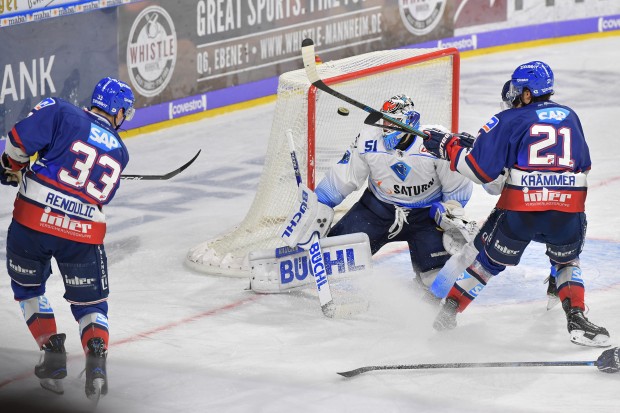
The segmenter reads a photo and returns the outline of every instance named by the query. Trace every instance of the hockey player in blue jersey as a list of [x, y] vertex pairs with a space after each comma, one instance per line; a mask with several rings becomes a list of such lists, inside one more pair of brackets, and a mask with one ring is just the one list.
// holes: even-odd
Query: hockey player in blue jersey
[[[474, 260], [478, 252], [475, 246], [473, 232], [477, 233], [479, 230], [476, 223], [473, 223], [474, 227], [467, 240], [469, 241], [464, 246], [456, 245], [457, 251], [453, 252], [451, 257], [442, 268], [429, 288], [428, 293], [429, 301], [434, 302], [438, 299], [445, 298], [456, 280]], [[515, 108], [520, 108], [522, 104], [519, 96], [511, 96], [510, 89], [511, 80], [509, 80], [502, 86], [500, 107], [502, 111]], [[557, 294], [555, 281], [556, 271], [555, 265], [552, 260], [550, 275], [545, 279], [548, 284], [547, 293], [548, 297], [547, 310], [553, 308], [559, 301]], [[506, 180], [505, 171], [492, 182], [483, 184], [485, 191], [492, 195], [500, 195]], [[459, 227], [472, 224], [471, 222], [464, 222], [455, 216], [456, 223]], [[447, 232], [444, 237], [451, 234]]]
[[[107, 393], [106, 359], [109, 340], [108, 323], [108, 280], [107, 259], [103, 243], [106, 230], [106, 221], [103, 207], [112, 200], [119, 186], [121, 174], [129, 159], [128, 151], [117, 132], [122, 123], [133, 116], [134, 95], [126, 83], [108, 77], [101, 80], [93, 90], [90, 109], [81, 109], [60, 98], [52, 97], [43, 100], [9, 131], [5, 151], [2, 155], [1, 183], [20, 187], [14, 203], [13, 219], [8, 230], [6, 250], [7, 268], [15, 300], [19, 303], [27, 324], [40, 349], [44, 351], [43, 361], [34, 368], [43, 388], [62, 394], [62, 379], [67, 375], [65, 341], [66, 335], [57, 331], [53, 309], [45, 295], [45, 286], [51, 274], [51, 258], [56, 260], [65, 288], [64, 298], [70, 303], [72, 313], [79, 326], [81, 341], [86, 357], [86, 396], [94, 398]], [[36, 154], [36, 159], [31, 164], [31, 158]]]
[[[420, 138], [402, 131], [365, 126], [339, 162], [330, 169], [316, 187], [316, 192], [319, 203], [332, 208], [339, 204], [352, 192], [368, 185], [362, 196], [352, 207], [329, 231], [328, 236], [334, 236], [362, 232], [369, 236], [372, 255], [388, 242], [403, 241], [408, 243], [411, 262], [417, 279], [427, 288], [449, 256], [442, 243], [442, 232], [429, 213], [431, 207], [454, 211], [459, 210], [469, 201], [472, 190], [472, 183], [464, 177], [450, 170], [447, 164], [438, 160], [426, 151]], [[414, 104], [411, 98], [401, 94], [388, 99], [382, 106], [382, 112], [418, 129], [421, 114], [414, 110]]]
[[543, 62], [535, 61], [518, 66], [512, 76], [508, 96], [520, 100], [522, 106], [504, 111], [495, 115], [482, 127], [472, 148], [463, 148], [457, 136], [434, 130], [425, 131], [429, 137], [423, 142], [427, 150], [439, 158], [449, 161], [451, 169], [480, 184], [491, 182], [504, 172], [507, 176], [498, 203], [476, 238], [476, 247], [480, 252], [474, 261], [452, 287], [433, 325], [438, 330], [454, 328], [456, 324], [456, 314], [463, 311], [476, 297], [491, 278], [510, 266], [517, 265], [527, 245], [532, 241], [546, 243], [548, 257], [555, 263], [557, 292], [567, 317], [567, 325], [571, 341], [581, 345], [603, 347], [608, 346], [609, 334], [607, 330], [592, 323], [585, 316], [585, 290], [578, 259], [585, 240], [586, 223], [585, 204], [587, 189], [587, 174], [591, 167], [589, 151], [579, 117], [573, 110], [550, 100], [553, 93], [554, 77], [551, 68]]

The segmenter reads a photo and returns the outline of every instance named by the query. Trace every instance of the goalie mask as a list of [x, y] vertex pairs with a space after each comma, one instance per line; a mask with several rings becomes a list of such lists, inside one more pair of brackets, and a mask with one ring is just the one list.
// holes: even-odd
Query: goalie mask
[[[397, 120], [414, 128], [419, 128], [420, 120], [420, 114], [414, 110], [414, 104], [411, 98], [403, 94], [398, 94], [385, 101], [380, 111]], [[383, 128], [383, 134], [384, 146], [389, 151], [394, 149], [408, 133], [398, 130]], [[384, 126], [391, 126], [398, 127], [385, 120], [382, 120]]]

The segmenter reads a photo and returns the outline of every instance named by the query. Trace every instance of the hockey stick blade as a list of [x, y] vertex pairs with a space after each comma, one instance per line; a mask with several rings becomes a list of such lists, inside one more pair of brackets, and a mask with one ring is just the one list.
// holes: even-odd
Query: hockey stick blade
[[132, 175], [121, 175], [120, 179], [129, 180], [167, 180], [177, 175], [182, 172], [190, 166], [197, 158], [201, 152], [201, 150], [199, 150], [192, 159], [191, 159], [186, 163], [180, 167], [166, 174], [162, 175], [144, 175], [140, 174]]
[[365, 120], [364, 123], [368, 125], [378, 127], [384, 129], [388, 129], [397, 131], [405, 133], [409, 133], [409, 132], [401, 128], [394, 126], [386, 124], [385, 125], [377, 124], [376, 122], [380, 119], [382, 119], [382, 117], [378, 115], [377, 116], [377, 112], [373, 112], [368, 115]]
[[348, 378], [356, 376], [369, 371], [388, 370], [407, 370], [430, 369], [472, 368], [510, 367], [554, 367], [565, 366], [569, 367], [574, 366], [595, 366], [595, 361], [561, 361], [557, 362], [510, 362], [466, 363], [451, 363], [429, 364], [401, 365], [389, 365], [367, 366], [362, 367], [348, 371], [336, 373], [342, 376]]
[[312, 39], [307, 38], [302, 41], [302, 57], [306, 73], [309, 80], [316, 88], [321, 90], [352, 105], [357, 107], [371, 114], [376, 117], [375, 124], [378, 119], [382, 118], [410, 133], [414, 134], [423, 138], [429, 138], [426, 134], [379, 111], [353, 99], [331, 88], [319, 77], [315, 59], [315, 48]]

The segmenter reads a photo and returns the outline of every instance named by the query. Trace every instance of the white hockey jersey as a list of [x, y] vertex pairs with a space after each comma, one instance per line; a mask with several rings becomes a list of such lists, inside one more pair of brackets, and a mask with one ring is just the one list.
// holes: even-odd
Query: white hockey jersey
[[[456, 200], [464, 206], [471, 197], [473, 183], [461, 174], [451, 171], [449, 162], [438, 159], [426, 151], [419, 136], [413, 142], [406, 151], [397, 150], [387, 151], [384, 146], [381, 129], [370, 126], [365, 126], [340, 161], [331, 168], [317, 186], [316, 191], [319, 201], [333, 208], [340, 203], [351, 193], [363, 187], [367, 181], [370, 191], [381, 201], [406, 208], [428, 208], [432, 203], [450, 200]], [[431, 127], [445, 129], [434, 125], [423, 127], [427, 129]]]

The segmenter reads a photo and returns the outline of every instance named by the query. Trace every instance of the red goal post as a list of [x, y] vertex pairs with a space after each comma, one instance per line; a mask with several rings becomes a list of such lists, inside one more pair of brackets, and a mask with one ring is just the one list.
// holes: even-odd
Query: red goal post
[[[372, 67], [367, 68], [333, 77], [327, 79], [323, 79], [324, 83], [331, 86], [359, 78], [388, 71], [437, 59], [450, 58], [452, 62], [453, 69], [451, 79], [452, 99], [451, 124], [445, 126], [450, 128], [454, 132], [458, 132], [459, 106], [460, 56], [457, 48], [448, 48], [444, 49], [420, 49], [423, 50], [435, 50], [426, 53]], [[315, 153], [316, 131], [316, 114], [317, 110], [316, 97], [318, 89], [314, 85], [310, 85], [308, 92], [308, 169], [307, 186], [313, 190], [317, 182], [316, 180], [315, 168], [311, 166], [315, 164], [316, 157]], [[340, 102], [341, 106], [346, 108], [348, 105], [344, 102]], [[414, 104], [416, 101], [415, 96], [413, 96]], [[380, 106], [375, 106], [376, 109], [380, 109]], [[383, 100], [387, 100], [386, 96]], [[418, 109], [419, 105], [415, 107]]]
[[[315, 88], [308, 80], [304, 69], [284, 73], [279, 79], [276, 105], [263, 170], [255, 198], [244, 220], [234, 228], [189, 250], [185, 261], [191, 268], [207, 274], [237, 277], [249, 277], [248, 253], [255, 250], [280, 247], [284, 245], [279, 236], [280, 227], [293, 208], [298, 193], [290, 157], [286, 130], [292, 132], [302, 176], [307, 186], [313, 189], [328, 168], [339, 160], [358, 134], [368, 113]], [[316, 69], [323, 81], [345, 95], [378, 110], [384, 101], [394, 95], [404, 93], [413, 99], [416, 110], [420, 112], [422, 125], [442, 125], [454, 131], [458, 131], [460, 60], [458, 49], [401, 49], [373, 52], [319, 64]], [[361, 188], [348, 197], [336, 210], [338, 219], [357, 200], [365, 188]], [[340, 107], [348, 109], [348, 117], [337, 114]]]

